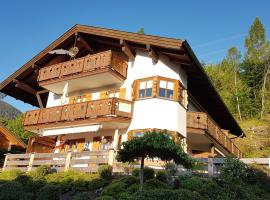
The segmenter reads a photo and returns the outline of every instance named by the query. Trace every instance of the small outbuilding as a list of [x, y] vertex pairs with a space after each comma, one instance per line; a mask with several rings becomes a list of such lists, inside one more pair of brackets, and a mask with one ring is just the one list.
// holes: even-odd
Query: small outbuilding
[[26, 149], [27, 145], [19, 138], [2, 124], [0, 122], [0, 151], [4, 152], [6, 151], [10, 151], [14, 149], [14, 150], [16, 149], [21, 150]]

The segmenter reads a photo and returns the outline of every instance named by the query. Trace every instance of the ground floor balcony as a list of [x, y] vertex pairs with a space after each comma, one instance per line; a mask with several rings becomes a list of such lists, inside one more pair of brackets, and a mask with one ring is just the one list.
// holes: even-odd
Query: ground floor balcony
[[102, 87], [108, 85], [121, 85], [127, 76], [127, 67], [128, 65], [127, 58], [124, 58], [116, 52], [110, 51], [103, 52], [79, 58], [45, 67], [40, 69], [38, 77], [38, 84], [44, 88], [54, 93], [58, 94], [62, 93], [66, 83], [70, 84], [69, 85], [69, 92], [77, 91], [86, 89], [97, 88]]
[[107, 98], [109, 99], [96, 100], [85, 102], [80, 103], [70, 104], [47, 108], [40, 109], [26, 112], [23, 125], [26, 131], [27, 130], [38, 133], [40, 130], [47, 129], [55, 130], [62, 127], [73, 127], [92, 124], [99, 124], [103, 122], [110, 122], [129, 123], [132, 116], [133, 102], [127, 100], [116, 98]]
[[200, 157], [205, 156], [209, 156], [205, 154], [217, 154], [221, 155], [223, 154], [228, 155], [230, 154], [236, 157], [240, 158], [242, 157], [242, 153], [231, 138], [229, 136], [228, 131], [222, 130], [210, 116], [205, 113], [201, 112], [187, 112], [187, 143], [192, 154], [196, 154]]

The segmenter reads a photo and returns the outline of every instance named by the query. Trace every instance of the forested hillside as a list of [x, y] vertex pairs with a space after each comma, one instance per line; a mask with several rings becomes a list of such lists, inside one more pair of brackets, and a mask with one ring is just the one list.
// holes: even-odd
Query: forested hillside
[[270, 75], [270, 47], [269, 42], [266, 36], [266, 31], [262, 23], [259, 18], [256, 17], [248, 32], [244, 42], [245, 48], [245, 52], [240, 52], [235, 46], [228, 49], [227, 54], [223, 60], [218, 64], [206, 65], [205, 69], [229, 109], [241, 125], [247, 136], [243, 139], [236, 139], [240, 147], [247, 156], [261, 156], [268, 157], [270, 154]]

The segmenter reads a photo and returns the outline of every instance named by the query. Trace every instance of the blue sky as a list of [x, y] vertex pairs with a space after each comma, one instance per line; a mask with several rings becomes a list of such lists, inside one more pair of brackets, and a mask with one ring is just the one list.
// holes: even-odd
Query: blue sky
[[[221, 60], [225, 55], [228, 48], [232, 46], [237, 46], [240, 50], [244, 51], [244, 39], [248, 32], [250, 26], [257, 15], [260, 18], [266, 28], [268, 37], [270, 30], [270, 1], [264, 0], [250, 1], [252, 0], [228, 0], [224, 1], [210, 0], [199, 1], [199, 0], [180, 1], [136, 0], [138, 1], [118, 0], [111, 1], [79, 0], [48, 0], [44, 1], [32, 0], [23, 1], [19, 0], [0, 1], [0, 80], [1, 82], [12, 73], [47, 46], [59, 36], [75, 24], [82, 24], [135, 32], [140, 28], [144, 26], [146, 34], [151, 34], [176, 38], [187, 39], [199, 59], [207, 63], [215, 63]], [[4, 100], [23, 111], [31, 109], [31, 106], [8, 97]]]

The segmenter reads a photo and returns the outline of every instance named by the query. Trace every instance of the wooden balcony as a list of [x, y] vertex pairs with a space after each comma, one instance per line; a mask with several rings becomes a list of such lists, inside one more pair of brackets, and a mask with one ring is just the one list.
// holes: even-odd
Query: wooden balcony
[[78, 90], [101, 87], [107, 85], [120, 84], [126, 79], [127, 75], [128, 60], [124, 57], [117, 53], [109, 50], [104, 52], [99, 53], [64, 62], [50, 66], [45, 67], [40, 69], [37, 81], [39, 85], [57, 94], [61, 94], [64, 86], [65, 82], [69, 82], [69, 90], [70, 92]]
[[55, 107], [45, 108], [26, 112], [24, 120], [24, 126], [26, 130], [36, 130], [49, 127], [58, 127], [71, 125], [75, 125], [104, 122], [105, 121], [129, 121], [132, 116], [133, 102], [127, 100], [116, 98], [107, 98], [109, 99], [95, 100], [86, 102], [71, 104], [64, 105]]
[[206, 134], [230, 153], [239, 158], [243, 157], [242, 156], [242, 152], [240, 150], [234, 143], [221, 129], [212, 118], [205, 113], [201, 112], [188, 112], [187, 117], [187, 128], [192, 129], [196, 132], [197, 131]]

